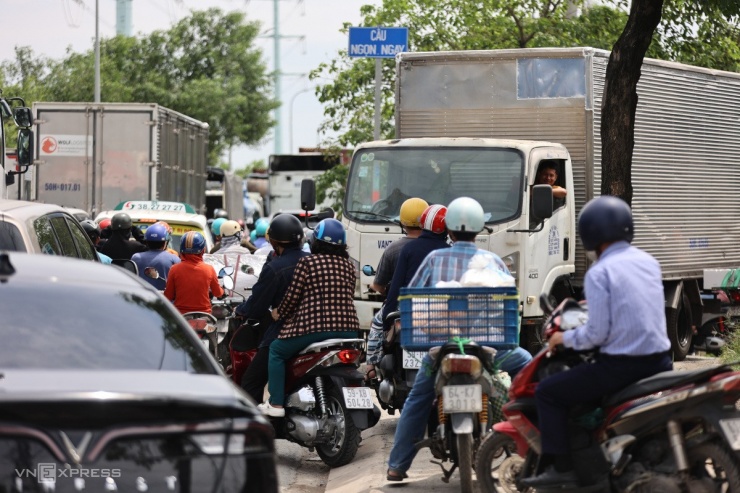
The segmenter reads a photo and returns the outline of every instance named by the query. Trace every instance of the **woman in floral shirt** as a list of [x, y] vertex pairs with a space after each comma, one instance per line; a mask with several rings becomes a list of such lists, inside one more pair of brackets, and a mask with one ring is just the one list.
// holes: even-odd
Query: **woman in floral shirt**
[[325, 219], [317, 225], [311, 247], [312, 255], [301, 258], [296, 266], [293, 278], [281, 303], [272, 313], [275, 320], [282, 319], [284, 323], [277, 339], [270, 344], [268, 389], [270, 396], [269, 401], [259, 405], [263, 413], [275, 417], [284, 416], [285, 362], [310, 344], [333, 338], [357, 338], [360, 327], [353, 300], [356, 281], [356, 273], [347, 253], [346, 236], [343, 225], [335, 219]]

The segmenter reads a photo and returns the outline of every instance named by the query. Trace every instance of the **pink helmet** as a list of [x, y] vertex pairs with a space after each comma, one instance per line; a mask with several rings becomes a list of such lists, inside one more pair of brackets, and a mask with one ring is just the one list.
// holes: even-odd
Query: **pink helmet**
[[434, 204], [427, 207], [422, 214], [420, 220], [422, 229], [438, 234], [444, 233], [446, 231], [445, 220], [447, 209], [445, 206]]

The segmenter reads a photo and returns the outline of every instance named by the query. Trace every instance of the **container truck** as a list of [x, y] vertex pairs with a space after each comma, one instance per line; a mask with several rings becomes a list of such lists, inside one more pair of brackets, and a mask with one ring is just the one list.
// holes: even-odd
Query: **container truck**
[[206, 204], [207, 210], [205, 214], [207, 218], [213, 218], [215, 209], [222, 209], [226, 210], [230, 219], [245, 219], [246, 214], [244, 198], [244, 180], [233, 172], [216, 167], [207, 167], [206, 198]]
[[[520, 344], [533, 350], [537, 345], [543, 317], [537, 297], [546, 292], [558, 300], [580, 293], [588, 262], [576, 231], [576, 218], [583, 205], [601, 192], [601, 105], [609, 52], [590, 48], [566, 48], [420, 53], [403, 53], [396, 56], [396, 139], [363, 143], [355, 149], [348, 178], [343, 220], [348, 230], [349, 254], [358, 268], [357, 309], [365, 328], [382, 301], [368, 288], [374, 277], [362, 273], [364, 265], [376, 266], [385, 248], [403, 233], [394, 220], [405, 197], [422, 197], [430, 203], [447, 204], [457, 196], [470, 196], [480, 201], [488, 215], [487, 228], [475, 239], [479, 246], [501, 255], [517, 279], [522, 320]], [[652, 254], [662, 265], [665, 299], [656, 294], [655, 303], [664, 303], [675, 359], [682, 360], [690, 349], [693, 331], [716, 314], [706, 300], [709, 287], [703, 286], [703, 269], [736, 267], [740, 253], [740, 193], [740, 111], [740, 75], [645, 58], [639, 83], [632, 171], [635, 236], [633, 244]], [[552, 208], [552, 189], [545, 184], [534, 188], [536, 173], [543, 164], [556, 166], [559, 186], [567, 188], [566, 200]], [[547, 191], [544, 202], [551, 212], [534, 213], [544, 186]]]
[[208, 124], [153, 103], [78, 103], [38, 102], [33, 105], [37, 132], [33, 195], [31, 199], [86, 210], [94, 217], [100, 211], [113, 209], [123, 201], [148, 201], [155, 200], [187, 203], [200, 213], [205, 213], [207, 169]]

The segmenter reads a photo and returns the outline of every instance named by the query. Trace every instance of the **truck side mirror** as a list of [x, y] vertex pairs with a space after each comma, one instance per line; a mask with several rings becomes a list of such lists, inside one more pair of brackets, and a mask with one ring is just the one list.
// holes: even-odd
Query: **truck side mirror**
[[33, 156], [34, 136], [33, 131], [28, 128], [21, 128], [18, 133], [17, 144], [17, 161], [20, 166], [27, 166], [33, 163]]
[[533, 218], [539, 221], [552, 217], [553, 211], [553, 193], [551, 185], [539, 184], [541, 185], [534, 185], [532, 192], [532, 207], [530, 212]]
[[311, 211], [315, 209], [316, 205], [316, 193], [315, 184], [312, 179], [303, 179], [301, 183], [301, 208], [306, 211]]
[[13, 109], [13, 118], [17, 126], [21, 128], [30, 128], [33, 124], [33, 115], [31, 109], [27, 107], [23, 106], [24, 107], [17, 107]]

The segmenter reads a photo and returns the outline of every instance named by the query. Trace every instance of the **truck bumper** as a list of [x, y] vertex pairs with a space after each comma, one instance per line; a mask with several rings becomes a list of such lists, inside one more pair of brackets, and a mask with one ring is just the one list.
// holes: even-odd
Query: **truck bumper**
[[359, 320], [361, 329], [369, 331], [373, 318], [382, 305], [382, 303], [374, 301], [355, 299], [355, 306]]

